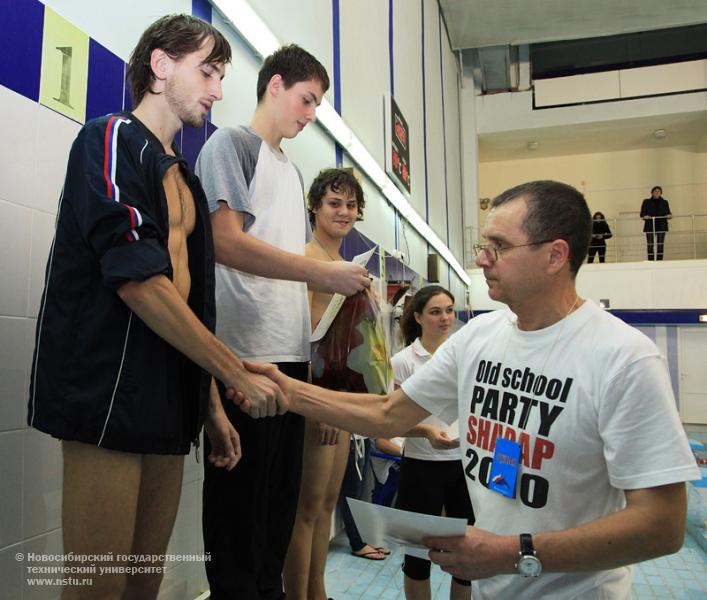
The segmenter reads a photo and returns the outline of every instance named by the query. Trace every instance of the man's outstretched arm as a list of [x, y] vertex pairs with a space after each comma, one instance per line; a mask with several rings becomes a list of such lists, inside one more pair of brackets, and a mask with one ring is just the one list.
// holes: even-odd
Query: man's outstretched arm
[[267, 376], [279, 386], [287, 398], [287, 410], [323, 422], [341, 429], [370, 437], [381, 437], [388, 438], [400, 436], [431, 414], [411, 399], [401, 389], [395, 390], [392, 394], [384, 395], [336, 392], [292, 379], [280, 372], [275, 365], [251, 362], [246, 360], [244, 364], [249, 371]]

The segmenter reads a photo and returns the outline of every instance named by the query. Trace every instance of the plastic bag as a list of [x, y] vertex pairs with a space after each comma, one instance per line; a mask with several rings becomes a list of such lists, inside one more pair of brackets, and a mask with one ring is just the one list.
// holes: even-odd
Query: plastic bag
[[390, 356], [383, 327], [380, 308], [367, 289], [345, 299], [323, 337], [312, 343], [312, 380], [314, 384], [330, 389], [363, 393], [385, 394], [389, 392], [393, 378]]

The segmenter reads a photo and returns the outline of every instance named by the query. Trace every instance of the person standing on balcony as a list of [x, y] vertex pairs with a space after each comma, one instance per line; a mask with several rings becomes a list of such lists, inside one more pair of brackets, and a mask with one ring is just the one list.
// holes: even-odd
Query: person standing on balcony
[[[662, 188], [659, 186], [654, 186], [651, 191], [651, 197], [643, 200], [640, 213], [640, 217], [644, 220], [644, 226], [643, 230], [646, 235], [647, 243], [647, 252], [649, 261], [657, 260], [659, 261], [663, 260], [663, 252], [665, 235], [668, 230], [668, 221], [672, 216], [668, 201], [662, 197]], [[656, 247], [654, 252], [654, 237]]]
[[605, 262], [606, 246], [606, 239], [612, 238], [612, 233], [603, 213], [599, 212], [595, 212], [592, 219], [592, 233], [590, 241], [587, 263], [593, 263], [594, 255], [598, 255], [600, 264]]

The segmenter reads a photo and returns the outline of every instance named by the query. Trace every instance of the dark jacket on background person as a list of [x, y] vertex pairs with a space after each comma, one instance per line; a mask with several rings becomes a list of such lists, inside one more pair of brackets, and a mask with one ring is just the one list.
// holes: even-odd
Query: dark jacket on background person
[[649, 216], [658, 218], [652, 219], [644, 220], [643, 232], [651, 233], [654, 232], [668, 232], [668, 219], [660, 217], [665, 217], [671, 213], [668, 202], [664, 197], [656, 198], [651, 197], [643, 200], [640, 212], [640, 217]]
[[168, 168], [177, 163], [193, 197], [196, 214], [195, 227], [187, 241], [191, 286], [187, 304], [211, 332], [215, 322], [213, 242], [206, 200], [200, 184], [176, 149], [177, 156], [167, 155], [158, 139], [129, 112], [97, 118], [85, 125], [72, 145], [63, 192], [59, 203], [55, 237], [50, 252], [37, 325], [30, 388], [28, 425], [64, 440], [74, 440], [124, 452], [185, 455], [197, 441], [206, 412], [211, 376], [152, 331], [121, 299], [116, 290], [128, 281], [143, 281], [155, 275], [174, 276], [168, 248], [169, 222], [163, 178]]
[[[590, 242], [590, 246], [596, 246], [605, 245], [605, 240], [612, 238], [612, 233], [606, 220], [592, 220], [592, 236]], [[597, 235], [601, 235], [601, 238], [593, 237]]]

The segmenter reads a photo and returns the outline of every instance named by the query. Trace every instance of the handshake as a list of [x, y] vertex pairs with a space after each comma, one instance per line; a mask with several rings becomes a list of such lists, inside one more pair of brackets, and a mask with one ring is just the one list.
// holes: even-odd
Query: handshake
[[289, 410], [291, 402], [288, 394], [291, 390], [292, 380], [280, 371], [276, 365], [244, 360], [242, 369], [229, 381], [223, 382], [226, 386], [226, 397], [232, 400], [244, 412], [253, 418], [258, 418], [283, 414]]

